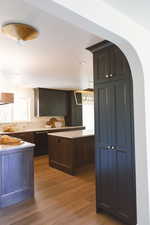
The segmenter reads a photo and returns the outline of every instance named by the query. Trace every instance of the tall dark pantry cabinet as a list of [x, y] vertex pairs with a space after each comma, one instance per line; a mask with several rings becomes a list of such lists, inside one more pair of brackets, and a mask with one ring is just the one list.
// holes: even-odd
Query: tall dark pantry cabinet
[[133, 106], [133, 99], [132, 80], [130, 68], [126, 58], [119, 48], [113, 44], [107, 41], [104, 41], [100, 43], [88, 48], [93, 54], [95, 97], [95, 115], [96, 123], [95, 122], [96, 133], [96, 194], [97, 192], [96, 201], [97, 212], [103, 211], [111, 214], [127, 224], [132, 225], [136, 225], [136, 200], [135, 177], [135, 160], [134, 151]]

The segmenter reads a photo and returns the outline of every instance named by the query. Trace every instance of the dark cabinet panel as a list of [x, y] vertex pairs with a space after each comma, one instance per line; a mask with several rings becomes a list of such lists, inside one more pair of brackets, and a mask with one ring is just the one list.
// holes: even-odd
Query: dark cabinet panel
[[122, 81], [116, 82], [115, 86], [116, 96], [116, 153], [117, 177], [117, 181], [116, 192], [118, 196], [117, 207], [117, 212], [120, 217], [130, 221], [134, 224], [134, 220], [136, 216], [135, 197], [135, 193], [134, 170], [134, 150], [132, 144], [132, 140], [131, 117], [131, 111], [130, 107], [131, 103], [130, 96], [130, 84], [129, 80], [125, 81]]
[[104, 84], [100, 84], [96, 85], [95, 94], [96, 95], [95, 100], [97, 104], [96, 109], [96, 153], [97, 185], [97, 207], [105, 210], [111, 213], [124, 221], [134, 225], [136, 224], [135, 188], [134, 165], [134, 149], [132, 145], [131, 113], [130, 86], [129, 80], [119, 80], [112, 82], [108, 82]]
[[114, 144], [115, 140], [115, 113], [114, 90], [114, 86], [108, 84], [106, 85], [102, 85], [98, 87], [96, 87], [96, 97], [95, 101], [98, 102], [98, 107], [96, 107], [96, 146], [97, 164], [99, 173], [97, 181], [97, 198], [99, 202], [100, 205], [104, 208], [108, 209], [109, 211], [113, 211], [114, 207], [114, 203], [115, 181], [115, 166], [114, 162], [115, 158], [115, 155], [113, 151], [111, 151], [111, 146]]
[[118, 78], [116, 79], [123, 78], [129, 78], [131, 75], [130, 68], [127, 60], [123, 53], [121, 52], [119, 48], [114, 45], [113, 44], [110, 48], [109, 46], [108, 52], [109, 56], [110, 70], [109, 74], [110, 74], [113, 76], [109, 78], [111, 79]]
[[34, 143], [34, 136], [33, 132], [25, 132], [21, 133], [15, 133], [10, 135], [21, 139], [22, 139], [22, 140], [27, 142]]
[[76, 138], [74, 139], [54, 136], [50, 136], [48, 137], [49, 159], [49, 163], [52, 167], [56, 168], [73, 175], [76, 173], [77, 169], [78, 168], [82, 167], [87, 164], [90, 164], [94, 162], [94, 136], [84, 137], [80, 138]]
[[97, 108], [96, 106], [96, 125], [95, 123], [96, 131], [96, 142], [99, 147], [108, 146], [114, 143], [111, 142], [114, 142], [115, 128], [114, 124], [115, 122], [115, 117], [114, 98], [114, 88], [112, 85], [108, 84], [107, 85], [103, 85], [97, 86], [95, 88], [96, 97], [95, 95], [95, 101], [99, 103], [98, 106]]
[[72, 118], [71, 125], [74, 126], [82, 126], [82, 106], [76, 106], [72, 108]]
[[105, 80], [110, 72], [109, 57], [109, 53], [108, 55], [109, 51], [105, 49], [100, 51], [99, 51], [94, 54], [94, 76], [95, 74], [94, 78], [95, 82], [101, 80]]
[[41, 88], [37, 88], [36, 90], [35, 88], [35, 116], [67, 116], [68, 112], [68, 95], [67, 91], [57, 90]]
[[[64, 116], [66, 121], [66, 125], [71, 126], [82, 126], [82, 104], [77, 104], [75, 100], [74, 91], [67, 91], [48, 89], [41, 88], [37, 88], [34, 91], [35, 108], [34, 106], [35, 113], [35, 116]], [[82, 102], [82, 95], [79, 93], [77, 97], [78, 98], [78, 102]]]
[[72, 141], [71, 139], [61, 138], [62, 137], [49, 136], [49, 162], [50, 166], [51, 166], [58, 169], [62, 170], [65, 172], [72, 174], [74, 173], [74, 165], [73, 161], [74, 159], [73, 150]]
[[34, 142], [36, 146], [35, 145], [34, 155], [37, 156], [48, 154], [48, 132], [40, 131], [42, 132], [38, 131], [40, 132], [34, 132]]
[[104, 45], [103, 42], [94, 46], [87, 48], [89, 50], [93, 52], [94, 53], [93, 57], [94, 71], [94, 83], [101, 82], [112, 80], [128, 78], [132, 75], [131, 74], [130, 68], [128, 62], [126, 58], [119, 48], [113, 44], [109, 42], [105, 41]]
[[[69, 116], [68, 121], [69, 119], [68, 125], [71, 126], [82, 126], [83, 122], [82, 115], [82, 105], [77, 105], [75, 101], [74, 91], [71, 91], [67, 94], [69, 94], [69, 114], [68, 118]], [[78, 94], [78, 98], [82, 99], [82, 95], [80, 94]], [[82, 102], [81, 100], [78, 102]]]
[[104, 209], [111, 213], [115, 212], [115, 207], [116, 201], [115, 192], [116, 188], [115, 183], [115, 173], [116, 165], [114, 164], [115, 158], [116, 157], [115, 154], [111, 149], [99, 148], [99, 150], [97, 150], [96, 157], [100, 157], [98, 158], [101, 159], [98, 163], [100, 167], [100, 169], [99, 167], [100, 172], [99, 176], [97, 180], [97, 201], [98, 199], [97, 206], [99, 208]]
[[[97, 211], [103, 210], [117, 217], [129, 225], [136, 225], [136, 198], [135, 175], [134, 139], [133, 124], [133, 94], [130, 68], [126, 58], [119, 48], [111, 43], [106, 41], [87, 49], [91, 50], [94, 54], [94, 69], [95, 91], [95, 114], [96, 122], [95, 126], [96, 130], [96, 177]], [[110, 77], [107, 77], [107, 72]]]

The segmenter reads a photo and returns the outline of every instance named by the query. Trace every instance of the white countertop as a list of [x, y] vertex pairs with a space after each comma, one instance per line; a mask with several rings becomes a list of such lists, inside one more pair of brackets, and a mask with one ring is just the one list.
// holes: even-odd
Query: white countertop
[[23, 144], [17, 145], [0, 145], [0, 153], [13, 150], [19, 150], [27, 148], [31, 148], [35, 147], [35, 144], [30, 143], [26, 142], [21, 143]]
[[12, 132], [6, 132], [0, 131], [0, 135], [4, 135], [5, 133], [5, 135], [10, 134], [22, 133], [29, 132], [44, 131], [53, 131], [58, 130], [62, 131], [60, 130], [71, 129], [69, 130], [77, 128], [81, 129], [80, 128], [82, 129], [84, 126], [69, 126], [67, 127], [66, 125], [65, 127], [55, 128], [44, 127], [46, 128], [42, 127], [44, 128], [35, 128], [25, 129], [19, 130]]
[[50, 133], [47, 135], [61, 137], [72, 139], [86, 137], [90, 136], [94, 136], [94, 131], [92, 130], [76, 130], [74, 131], [67, 131], [54, 133]]

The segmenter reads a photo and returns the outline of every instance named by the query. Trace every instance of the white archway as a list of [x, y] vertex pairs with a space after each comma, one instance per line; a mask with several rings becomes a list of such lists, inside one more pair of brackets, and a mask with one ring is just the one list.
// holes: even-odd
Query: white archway
[[136, 174], [136, 183], [137, 205], [137, 217], [138, 225], [150, 225], [149, 207], [150, 199], [149, 193], [150, 185], [148, 177], [150, 176], [150, 154], [148, 150], [150, 147], [150, 141], [146, 140], [146, 136], [150, 135], [150, 123], [149, 118], [150, 108], [148, 96], [150, 96], [150, 75], [149, 62], [148, 58], [145, 54], [146, 49], [150, 53], [150, 47], [146, 44], [150, 36], [149, 32], [132, 21], [127, 17], [105, 3], [101, 0], [71, 0], [43, 0], [39, 1], [33, 0], [25, 0], [28, 2], [52, 14], [94, 34], [110, 41], [116, 44], [125, 54], [129, 62], [131, 68], [133, 80], [134, 113], [135, 141]]

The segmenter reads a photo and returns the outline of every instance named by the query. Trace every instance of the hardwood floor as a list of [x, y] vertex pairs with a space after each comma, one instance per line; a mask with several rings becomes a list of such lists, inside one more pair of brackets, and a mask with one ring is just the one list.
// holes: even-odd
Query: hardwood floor
[[0, 225], [123, 225], [123, 224], [109, 216], [104, 214], [96, 214], [95, 209], [95, 183], [94, 172], [92, 167], [87, 167], [79, 171], [78, 175], [73, 177], [60, 171], [49, 167], [48, 164], [48, 158], [44, 156], [45, 157], [39, 157], [35, 159], [35, 200], [31, 200], [5, 209], [0, 210]]

